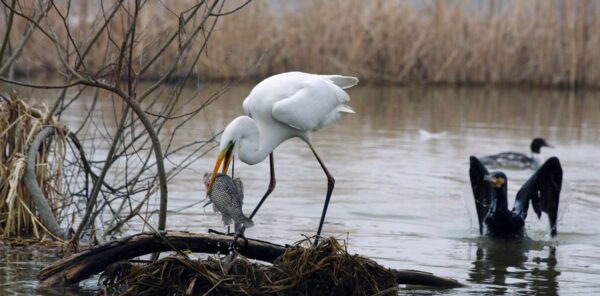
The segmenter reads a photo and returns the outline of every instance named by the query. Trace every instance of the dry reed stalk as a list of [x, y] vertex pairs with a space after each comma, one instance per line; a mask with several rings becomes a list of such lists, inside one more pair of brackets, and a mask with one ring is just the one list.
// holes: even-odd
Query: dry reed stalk
[[[519, 0], [507, 2], [439, 1], [417, 5], [408, 1], [308, 0], [304, 1], [254, 1], [231, 18], [224, 18], [217, 26], [205, 56], [201, 58], [193, 74], [198, 77], [216, 79], [238, 77], [257, 57], [266, 52], [265, 61], [250, 74], [261, 77], [282, 71], [299, 70], [311, 72], [329, 72], [352, 73], [363, 80], [408, 83], [489, 84], [515, 84], [600, 87], [600, 1], [590, 0], [573, 1]], [[157, 50], [157, 45], [164, 43], [168, 31], [182, 22], [178, 11], [190, 6], [191, 0], [172, 2], [168, 10], [158, 1], [147, 3], [139, 18], [139, 45], [133, 52], [134, 70], [138, 71]], [[35, 32], [17, 66], [18, 73], [51, 73], [52, 69], [60, 69], [60, 63], [52, 52], [36, 45], [43, 43], [43, 34]], [[91, 29], [99, 24], [100, 6], [72, 4], [69, 24], [78, 42], [85, 43]], [[84, 72], [110, 72], [114, 65], [101, 65], [106, 48], [112, 48], [109, 39], [104, 36], [91, 50]], [[150, 79], [159, 77], [171, 66], [169, 62], [177, 56], [180, 44], [175, 43], [168, 47], [157, 63], [148, 68], [142, 76]], [[56, 29], [59, 40], [67, 40], [55, 11], [43, 23]], [[13, 43], [17, 43], [27, 28], [22, 18], [14, 19]], [[121, 20], [110, 25], [112, 39], [120, 40], [126, 31]], [[199, 51], [203, 42], [198, 42], [189, 49], [191, 53]], [[126, 11], [118, 11], [117, 20], [127, 19]], [[189, 34], [187, 26], [181, 26], [182, 36]], [[184, 68], [176, 70], [176, 75], [184, 76]], [[18, 3], [32, 3], [22, 7], [34, 7], [31, 0]], [[240, 4], [231, 2], [232, 8]]]

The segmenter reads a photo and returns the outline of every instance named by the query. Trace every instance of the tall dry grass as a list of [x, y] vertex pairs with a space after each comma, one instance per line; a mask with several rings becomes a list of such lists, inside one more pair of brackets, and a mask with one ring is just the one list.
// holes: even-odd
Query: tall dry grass
[[[36, 214], [36, 207], [33, 199], [22, 180], [25, 176], [27, 157], [31, 142], [37, 133], [46, 126], [59, 126], [54, 118], [49, 118], [47, 123], [43, 121], [49, 110], [40, 110], [32, 108], [23, 101], [15, 97], [9, 98], [0, 96], [0, 234], [0, 238], [31, 236], [39, 238], [50, 235]], [[36, 179], [56, 216], [65, 201], [61, 195], [63, 179], [61, 164], [64, 160], [64, 152], [65, 138], [59, 135], [55, 140], [42, 146], [37, 155], [36, 170]], [[53, 161], [56, 165], [49, 165]]]
[[[597, 0], [514, 0], [509, 2], [491, 1], [434, 1], [417, 4], [413, 1], [306, 0], [302, 1], [254, 1], [234, 14], [220, 19], [213, 33], [207, 52], [200, 60], [193, 74], [203, 78], [232, 78], [247, 74], [260, 77], [284, 71], [299, 70], [311, 72], [352, 74], [374, 82], [461, 84], [519, 84], [553, 86], [600, 86], [600, 6]], [[156, 50], [153, 46], [166, 36], [164, 29], [179, 21], [177, 6], [188, 7], [190, 1], [171, 2], [171, 11], [164, 8], [159, 1], [151, 1], [152, 9], [145, 9], [139, 25], [141, 46], [136, 49], [136, 60], [139, 65]], [[34, 42], [25, 50], [16, 67], [21, 74], [50, 73], [60, 64], [53, 53], [43, 46], [43, 36], [34, 36], [40, 40]], [[72, 28], [85, 32], [86, 28], [95, 26], [93, 20], [101, 15], [99, 7], [91, 5], [72, 9]], [[168, 59], [177, 55], [178, 46], [172, 46], [163, 58], [165, 62], [152, 67], [145, 75], [150, 78], [159, 76], [169, 64]], [[108, 39], [96, 48], [97, 54], [88, 68], [98, 70], [108, 66], [102, 64], [104, 49], [111, 44]], [[16, 43], [26, 27], [17, 21], [11, 42]], [[112, 30], [115, 35], [124, 34], [124, 30], [115, 26]], [[262, 62], [256, 67], [250, 67], [262, 55]], [[86, 34], [73, 36], [78, 40], [85, 41]], [[49, 26], [60, 20], [54, 17], [49, 20]], [[233, 7], [240, 5], [235, 1], [229, 4]], [[198, 41], [197, 48], [203, 45]]]

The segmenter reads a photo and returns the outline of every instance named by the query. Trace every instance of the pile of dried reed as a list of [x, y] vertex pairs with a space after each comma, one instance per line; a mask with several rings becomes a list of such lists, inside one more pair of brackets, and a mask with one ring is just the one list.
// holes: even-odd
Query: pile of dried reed
[[[31, 143], [38, 132], [47, 126], [59, 126], [55, 118], [47, 116], [48, 110], [33, 109], [22, 100], [17, 99], [15, 94], [10, 98], [0, 96], [0, 237], [5, 238], [22, 236], [29, 237], [44, 238], [48, 233], [36, 215], [36, 207], [22, 180], [24, 175], [26, 164], [26, 157]], [[36, 175], [38, 183], [51, 208], [57, 212], [62, 206], [61, 194], [62, 176], [62, 165], [48, 166], [49, 160], [60, 165], [64, 157], [65, 135], [58, 133], [51, 142], [44, 144], [38, 153]]]
[[[489, 1], [385, 1], [337, 0], [327, 1], [308, 0], [304, 1], [254, 1], [230, 16], [221, 17], [215, 29], [205, 55], [201, 58], [193, 74], [203, 78], [237, 78], [264, 53], [263, 63], [246, 74], [262, 77], [283, 71], [300, 70], [311, 72], [352, 74], [364, 80], [403, 83], [482, 84], [514, 84], [600, 87], [600, 10], [599, 1], [539, 0]], [[168, 8], [160, 1], [145, 3], [149, 7], [141, 12], [138, 29], [141, 33], [134, 55], [135, 70], [157, 51], [156, 47], [180, 21], [180, 13], [197, 1], [169, 2]], [[61, 68], [55, 53], [43, 46], [45, 36], [35, 31], [15, 68], [24, 74], [38, 73]], [[95, 31], [95, 20], [102, 17], [99, 6], [82, 0], [80, 5], [72, 4], [67, 22], [77, 43], [83, 41]], [[93, 48], [86, 70], [91, 71], [110, 71], [102, 62], [106, 48], [111, 48], [110, 39], [102, 37]], [[158, 62], [144, 75], [149, 79], [164, 73], [170, 65], [167, 61], [177, 55], [178, 45], [173, 43], [161, 58], [166, 62]], [[52, 13], [43, 24], [53, 27], [61, 38], [67, 38], [65, 32], [60, 30], [63, 21]], [[18, 18], [13, 29], [12, 43], [17, 45], [26, 29], [23, 19]], [[111, 26], [111, 33], [117, 41], [126, 31], [117, 20]], [[238, 6], [245, 1], [230, 2], [223, 11]], [[191, 51], [196, 53], [203, 44], [200, 40]], [[187, 28], [181, 28], [184, 36]]]
[[222, 259], [217, 257], [208, 257], [207, 259], [193, 260], [179, 256], [171, 256], [143, 266], [123, 262], [112, 266], [105, 271], [101, 278], [107, 292], [125, 295], [300, 295], [374, 295], [392, 295], [397, 293], [397, 283], [395, 275], [389, 270], [362, 256], [348, 254], [344, 246], [334, 239], [322, 240], [315, 248], [309, 240], [298, 243], [306, 246], [302, 248], [290, 248], [271, 265], [252, 263], [240, 255], [228, 256]]

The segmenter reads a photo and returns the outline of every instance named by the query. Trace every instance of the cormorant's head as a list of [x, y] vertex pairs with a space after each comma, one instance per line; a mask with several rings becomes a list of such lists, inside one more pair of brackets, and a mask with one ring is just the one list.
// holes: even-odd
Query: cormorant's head
[[504, 186], [507, 182], [507, 178], [505, 174], [501, 172], [492, 172], [489, 174], [484, 176], [484, 180], [488, 182], [493, 188], [500, 188]]
[[534, 138], [531, 143], [530, 148], [532, 153], [538, 153], [539, 155], [541, 147], [547, 147], [552, 148], [554, 147], [550, 145], [542, 138]]

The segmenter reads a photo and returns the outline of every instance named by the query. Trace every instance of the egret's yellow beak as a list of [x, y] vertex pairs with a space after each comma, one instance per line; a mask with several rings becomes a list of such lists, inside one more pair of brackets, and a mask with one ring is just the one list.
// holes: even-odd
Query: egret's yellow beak
[[223, 162], [223, 168], [222, 173], [227, 175], [227, 171], [232, 158], [232, 154], [234, 146], [232, 142], [231, 144], [226, 147], [225, 149], [221, 150], [217, 158], [216, 163], [214, 167], [213, 172], [208, 185], [207, 192], [207, 193], [211, 191], [214, 182], [220, 167]]
[[222, 172], [223, 174], [227, 174], [229, 166], [232, 160], [233, 145], [231, 145], [230, 148], [228, 148], [226, 153], [225, 156], [223, 164], [223, 168]]

